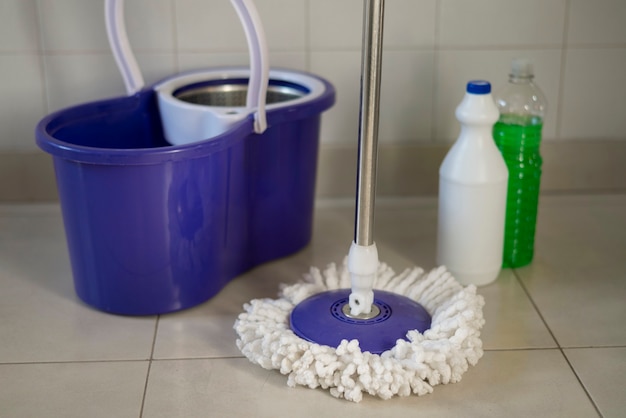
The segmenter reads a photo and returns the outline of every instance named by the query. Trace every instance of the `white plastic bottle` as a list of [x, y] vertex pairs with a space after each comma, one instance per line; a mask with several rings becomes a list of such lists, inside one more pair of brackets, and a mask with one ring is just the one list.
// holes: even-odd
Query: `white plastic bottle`
[[486, 81], [470, 81], [467, 85], [466, 94], [456, 110], [456, 116], [461, 124], [461, 131], [459, 137], [446, 156], [440, 168], [437, 262], [447, 268], [459, 282], [465, 285], [473, 284], [479, 286], [489, 284], [497, 278], [502, 265], [508, 171], [505, 162], [492, 137], [492, 129], [500, 114], [491, 94], [491, 84]]

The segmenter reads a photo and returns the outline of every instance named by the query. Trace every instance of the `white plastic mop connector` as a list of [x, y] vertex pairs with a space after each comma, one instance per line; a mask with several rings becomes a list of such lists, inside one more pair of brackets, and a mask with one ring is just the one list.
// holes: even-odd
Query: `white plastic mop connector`
[[348, 268], [351, 278], [351, 293], [349, 297], [350, 314], [356, 317], [369, 315], [372, 311], [372, 307], [374, 299], [373, 285], [375, 281], [379, 263], [377, 248], [375, 244], [365, 246], [356, 244], [353, 240], [348, 255]]

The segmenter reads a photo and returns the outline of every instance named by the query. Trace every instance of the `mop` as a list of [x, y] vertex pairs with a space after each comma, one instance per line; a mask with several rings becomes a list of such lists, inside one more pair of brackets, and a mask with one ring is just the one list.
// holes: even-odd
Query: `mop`
[[378, 123], [384, 0], [365, 0], [363, 42], [355, 236], [347, 256], [340, 265], [332, 263], [322, 270], [312, 267], [298, 283], [281, 286], [278, 299], [255, 299], [245, 305], [234, 326], [238, 335], [237, 346], [250, 361], [270, 370], [274, 369], [287, 376], [287, 385], [327, 389], [332, 396], [356, 402], [362, 401], [363, 393], [389, 400], [394, 396], [424, 395], [432, 392], [435, 385], [459, 382], [469, 367], [475, 365], [483, 354], [480, 331], [484, 323], [482, 311], [484, 301], [473, 286], [464, 287], [442, 266], [427, 272], [416, 266], [397, 275], [386, 263], [379, 262], [377, 249], [373, 237]]

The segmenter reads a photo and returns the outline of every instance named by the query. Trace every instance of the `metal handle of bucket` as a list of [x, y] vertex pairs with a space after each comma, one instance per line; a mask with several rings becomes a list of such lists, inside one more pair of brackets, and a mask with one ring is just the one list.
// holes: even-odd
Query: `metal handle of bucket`
[[[252, 0], [230, 0], [237, 13], [244, 30], [248, 45], [250, 60], [250, 74], [247, 97], [246, 108], [254, 111], [254, 129], [256, 133], [263, 133], [267, 127], [265, 107], [267, 88], [269, 80], [269, 53], [265, 33], [257, 10]], [[105, 19], [109, 43], [117, 65], [124, 81], [127, 94], [132, 96], [146, 85], [129, 43], [124, 22], [124, 0], [105, 0]]]

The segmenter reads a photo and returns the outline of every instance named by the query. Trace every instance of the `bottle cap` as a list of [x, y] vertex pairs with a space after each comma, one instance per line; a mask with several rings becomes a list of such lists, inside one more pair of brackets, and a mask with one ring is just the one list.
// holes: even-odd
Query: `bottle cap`
[[475, 94], [489, 94], [491, 91], [491, 85], [488, 81], [482, 80], [472, 80], [467, 83], [466, 93]]
[[534, 74], [533, 64], [531, 60], [524, 58], [517, 58], [513, 60], [511, 66], [511, 75], [518, 77], [532, 77]]

